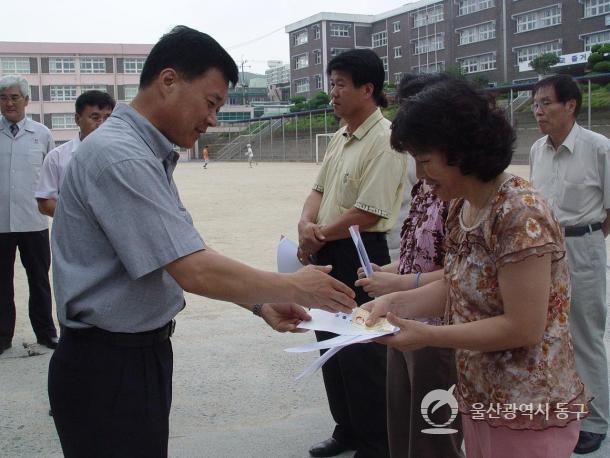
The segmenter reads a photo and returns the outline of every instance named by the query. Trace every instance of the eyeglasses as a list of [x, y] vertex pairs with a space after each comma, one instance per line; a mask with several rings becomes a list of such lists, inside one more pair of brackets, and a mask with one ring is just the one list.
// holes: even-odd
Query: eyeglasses
[[6, 103], [10, 100], [11, 102], [16, 103], [20, 101], [23, 97], [22, 95], [18, 94], [13, 94], [9, 96], [5, 95], [0, 95], [0, 102], [5, 104]]
[[542, 111], [546, 111], [552, 104], [561, 103], [557, 101], [544, 100], [539, 103], [536, 102], [532, 104], [532, 111], [535, 112], [540, 108]]

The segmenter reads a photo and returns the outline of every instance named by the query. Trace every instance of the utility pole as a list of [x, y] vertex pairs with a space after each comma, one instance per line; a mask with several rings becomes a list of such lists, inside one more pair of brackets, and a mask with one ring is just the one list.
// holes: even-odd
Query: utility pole
[[241, 67], [241, 72], [242, 98], [242, 103], [243, 105], [247, 105], [245, 92], [246, 90], [244, 67], [245, 65], [248, 61], [243, 58], [243, 56], [242, 56], [240, 65]]

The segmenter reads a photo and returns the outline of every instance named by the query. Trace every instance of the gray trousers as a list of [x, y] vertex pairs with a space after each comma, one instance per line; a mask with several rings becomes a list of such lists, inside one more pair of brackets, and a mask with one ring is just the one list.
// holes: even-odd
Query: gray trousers
[[[464, 458], [461, 448], [462, 438], [461, 420], [459, 415], [448, 427], [459, 430], [456, 434], [434, 435], [422, 433], [423, 430], [431, 427], [423, 418], [421, 410], [421, 401], [431, 391], [437, 389], [447, 390], [457, 382], [455, 354], [452, 349], [428, 347], [412, 352], [404, 352], [388, 347], [387, 398], [388, 434], [391, 458]], [[450, 418], [450, 410], [445, 406], [429, 417], [438, 425]]]
[[571, 280], [571, 292], [570, 327], [575, 354], [576, 369], [588, 392], [594, 398], [590, 404], [590, 413], [581, 424], [581, 430], [605, 435], [608, 429], [609, 409], [609, 391], [607, 357], [603, 339], [605, 330], [607, 310], [606, 297], [606, 247], [603, 232], [599, 230], [579, 237], [566, 237], [566, 243]]

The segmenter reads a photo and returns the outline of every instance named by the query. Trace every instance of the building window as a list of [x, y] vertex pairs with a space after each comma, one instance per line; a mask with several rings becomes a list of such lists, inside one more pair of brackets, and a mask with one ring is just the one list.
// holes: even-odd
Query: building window
[[76, 129], [77, 127], [75, 122], [73, 113], [60, 113], [58, 114], [52, 114], [51, 119], [51, 129]]
[[439, 50], [444, 49], [444, 36], [443, 32], [438, 34], [429, 36], [414, 40], [414, 54], [416, 55]]
[[77, 87], [70, 85], [51, 85], [50, 88], [50, 101], [55, 102], [61, 102], [72, 101], [76, 100], [77, 96]]
[[130, 101], [134, 99], [138, 91], [138, 85], [134, 84], [132, 85], [125, 85], [124, 88], [124, 100], [126, 101]]
[[528, 62], [540, 55], [546, 53], [554, 53], [559, 56], [562, 52], [561, 42], [558, 40], [556, 41], [518, 48], [516, 49], [517, 55], [517, 63]]
[[80, 60], [80, 73], [105, 73], [106, 71], [105, 58], [89, 57], [82, 57]]
[[393, 48], [394, 50], [394, 58], [401, 58], [402, 56], [402, 46], [398, 46]]
[[309, 92], [309, 78], [301, 78], [303, 79], [298, 79], [294, 81], [295, 85], [295, 92], [298, 93], [302, 93]]
[[313, 39], [318, 40], [316, 39], [320, 39], [320, 27], [319, 25], [315, 25], [312, 27], [313, 35], [314, 35]]
[[372, 47], [374, 48], [382, 46], [387, 45], [387, 32], [385, 31], [381, 31], [383, 32], [379, 32], [372, 34]]
[[457, 60], [459, 65], [461, 69], [464, 74], [468, 74], [492, 70], [496, 69], [496, 57], [495, 53], [489, 53], [476, 56], [473, 56]]
[[458, 15], [464, 15], [469, 14], [486, 9], [491, 8], [495, 6], [495, 0], [459, 0]]
[[5, 74], [30, 74], [30, 61], [28, 57], [2, 57], [0, 60], [0, 73]]
[[80, 88], [81, 93], [86, 91], [95, 90], [103, 92], [108, 92], [107, 90], [107, 86], [105, 85], [96, 85], [92, 84], [94, 85], [81, 85]]
[[124, 73], [139, 74], [142, 72], [143, 67], [145, 59], [143, 58], [124, 58]]
[[489, 22], [470, 27], [458, 30], [459, 38], [459, 45], [464, 45], [491, 39], [494, 39], [496, 35], [495, 32], [495, 21], [491, 21]]
[[400, 82], [402, 78], [403, 74], [402, 72], [397, 72], [399, 73], [394, 73], [394, 81], [397, 86]]
[[400, 31], [401, 30], [401, 26], [400, 21], [397, 21], [393, 22], [393, 33], [396, 33]]
[[49, 60], [49, 73], [75, 73], [75, 59], [71, 57], [50, 57]]
[[441, 72], [445, 70], [445, 61], [440, 61], [438, 62], [428, 63], [428, 64], [417, 66], [412, 67], [413, 73], [419, 74], [423, 74], [436, 73]]
[[305, 44], [308, 42], [308, 35], [307, 30], [303, 30], [293, 34], [293, 40], [294, 46]]
[[603, 14], [610, 12], [610, 0], [584, 0], [584, 17], [591, 17]]
[[330, 29], [330, 36], [333, 37], [349, 37], [350, 35], [350, 25], [346, 24], [340, 24], [332, 23]]
[[295, 69], [299, 69], [308, 67], [308, 54], [306, 53], [294, 57], [294, 67]]
[[313, 53], [314, 61], [314, 65], [318, 65], [322, 63], [322, 55], [321, 50], [314, 50]]
[[331, 48], [331, 58], [333, 58], [339, 55], [344, 52], [348, 51], [350, 49], [348, 48]]
[[515, 16], [517, 23], [517, 33], [525, 32], [548, 27], [556, 25], [561, 23], [561, 10], [558, 4], [551, 7], [529, 12]]
[[433, 6], [424, 8], [412, 13], [413, 19], [413, 27], [416, 28], [443, 21], [444, 17], [444, 8], [442, 3]]
[[584, 51], [590, 52], [593, 45], [600, 44], [610, 43], [610, 30], [606, 30], [601, 32], [589, 34], [582, 37], [584, 40]]
[[322, 75], [320, 74], [318, 74], [314, 76], [314, 83], [315, 89], [322, 89]]
[[380, 58], [382, 62], [385, 74], [384, 80], [387, 81], [388, 81], [388, 68], [389, 70], [388, 63], [388, 57], [386, 56], [382, 56], [384, 57], [380, 57]]

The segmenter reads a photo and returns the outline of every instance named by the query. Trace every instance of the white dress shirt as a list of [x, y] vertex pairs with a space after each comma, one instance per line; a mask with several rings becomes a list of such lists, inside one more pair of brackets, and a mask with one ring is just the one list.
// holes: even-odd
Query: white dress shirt
[[44, 160], [35, 196], [36, 198], [57, 200], [60, 187], [63, 182], [67, 167], [72, 157], [74, 152], [80, 144], [80, 133], [75, 138], [57, 147], [48, 153]]
[[14, 138], [10, 130], [11, 122], [1, 116], [0, 121], [0, 233], [41, 231], [48, 228], [48, 218], [39, 213], [36, 200], [34, 196], [41, 168], [44, 158], [49, 151], [54, 148], [54, 142], [50, 130], [42, 124], [26, 118], [17, 123], [19, 130]]
[[603, 222], [606, 218], [606, 209], [610, 209], [610, 142], [605, 136], [583, 128], [575, 123], [569, 134], [561, 145], [556, 150], [547, 135], [535, 142], [530, 151], [530, 175], [532, 184], [540, 191], [549, 202], [556, 217], [562, 226], [581, 226]]

